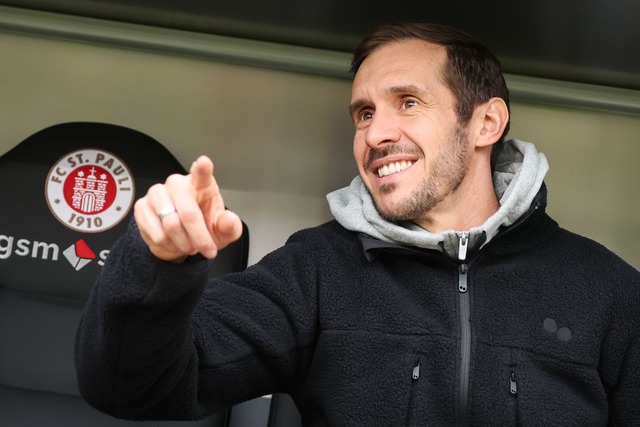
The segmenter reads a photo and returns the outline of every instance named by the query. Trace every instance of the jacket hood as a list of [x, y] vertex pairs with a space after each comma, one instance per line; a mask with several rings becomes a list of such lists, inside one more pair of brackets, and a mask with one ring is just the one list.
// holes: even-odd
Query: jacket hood
[[534, 198], [540, 189], [549, 166], [545, 154], [539, 153], [532, 143], [514, 139], [504, 142], [505, 146], [496, 160], [496, 165], [493, 177], [495, 191], [501, 207], [481, 226], [466, 230], [448, 230], [437, 233], [432, 233], [409, 221], [395, 223], [387, 221], [380, 216], [366, 187], [359, 176], [353, 179], [349, 186], [328, 194], [327, 198], [332, 214], [339, 223], [348, 230], [363, 233], [386, 242], [428, 249], [442, 250], [447, 255], [461, 259], [465, 259], [466, 248], [477, 248], [491, 240], [498, 232], [500, 228], [511, 225], [527, 212]]

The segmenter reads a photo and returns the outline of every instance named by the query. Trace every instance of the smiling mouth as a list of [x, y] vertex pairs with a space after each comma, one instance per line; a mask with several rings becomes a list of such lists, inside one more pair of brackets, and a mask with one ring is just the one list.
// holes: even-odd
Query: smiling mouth
[[378, 168], [377, 172], [380, 178], [400, 172], [407, 169], [412, 166], [413, 162], [411, 161], [406, 161], [402, 161], [394, 162], [383, 166]]

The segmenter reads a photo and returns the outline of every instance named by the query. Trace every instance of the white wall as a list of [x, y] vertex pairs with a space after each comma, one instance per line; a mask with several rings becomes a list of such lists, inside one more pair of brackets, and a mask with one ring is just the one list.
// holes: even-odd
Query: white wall
[[536, 142], [538, 149], [546, 154], [550, 163], [550, 171], [546, 180], [549, 191], [549, 212], [562, 226], [580, 234], [588, 236], [604, 244], [636, 267], [640, 268], [640, 169], [638, 163], [640, 156], [640, 117], [591, 112], [532, 105], [514, 104], [511, 136]]
[[[290, 233], [302, 227], [317, 225], [331, 218], [324, 197], [327, 192], [347, 184], [357, 172], [352, 160], [351, 147], [352, 128], [346, 109], [350, 94], [350, 83], [344, 80], [238, 66], [182, 57], [57, 40], [0, 33], [0, 118], [0, 154], [42, 128], [66, 121], [103, 121], [130, 127], [151, 135], [167, 146], [186, 167], [199, 154], [209, 154], [216, 163], [216, 173], [228, 205], [240, 214], [251, 229], [250, 262], [254, 262], [267, 252], [282, 244]], [[640, 268], [640, 251], [635, 243], [640, 239], [638, 187], [640, 171], [634, 164], [640, 154], [640, 118], [515, 103], [513, 107], [512, 136], [535, 142], [550, 158], [551, 170], [547, 181], [550, 192], [550, 213], [565, 227], [600, 240], [635, 266]]]
[[200, 154], [210, 155], [216, 164], [216, 173], [228, 206], [240, 214], [250, 227], [251, 243], [250, 262], [254, 262], [267, 252], [282, 244], [291, 233], [303, 227], [316, 225], [331, 218], [324, 198], [326, 193], [342, 186], [357, 173], [351, 154], [351, 123], [347, 113], [350, 83], [340, 80], [244, 67], [114, 48], [5, 34], [0, 34], [0, 111], [3, 125], [0, 129], [0, 154], [35, 132], [53, 124], [70, 121], [102, 121], [130, 127], [148, 134], [162, 142], [187, 167]]

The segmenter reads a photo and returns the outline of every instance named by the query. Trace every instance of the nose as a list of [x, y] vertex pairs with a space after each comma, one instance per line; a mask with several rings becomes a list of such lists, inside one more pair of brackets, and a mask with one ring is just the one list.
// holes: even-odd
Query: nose
[[378, 110], [371, 119], [366, 131], [365, 137], [365, 141], [368, 146], [372, 148], [376, 148], [384, 144], [399, 142], [401, 133], [397, 122], [392, 115]]

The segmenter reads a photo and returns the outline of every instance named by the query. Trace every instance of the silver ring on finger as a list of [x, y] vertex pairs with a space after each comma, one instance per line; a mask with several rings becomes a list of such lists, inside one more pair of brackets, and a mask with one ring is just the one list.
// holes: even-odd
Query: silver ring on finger
[[163, 208], [159, 211], [158, 216], [159, 219], [161, 223], [165, 217], [172, 214], [177, 213], [175, 206], [171, 205]]

